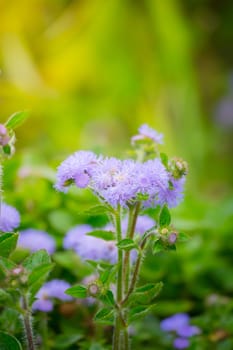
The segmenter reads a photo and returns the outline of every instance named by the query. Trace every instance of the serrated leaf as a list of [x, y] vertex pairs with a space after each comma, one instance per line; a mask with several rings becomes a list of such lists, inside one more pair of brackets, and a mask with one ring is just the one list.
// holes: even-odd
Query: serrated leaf
[[81, 285], [77, 285], [75, 286], [74, 286], [70, 288], [69, 288], [64, 292], [67, 294], [77, 298], [86, 298], [87, 296], [87, 287]]
[[53, 346], [56, 349], [65, 349], [69, 347], [74, 344], [76, 344], [79, 340], [83, 338], [83, 335], [81, 334], [71, 334], [67, 335], [60, 335], [56, 336], [56, 340]]
[[151, 308], [155, 305], [148, 306], [150, 307], [141, 305], [139, 306], [134, 307], [129, 310], [129, 315], [128, 322], [130, 323], [135, 320], [139, 320], [138, 319], [146, 316], [151, 310]]
[[159, 218], [159, 223], [160, 227], [166, 227], [170, 225], [171, 221], [171, 217], [168, 207], [165, 205], [164, 205], [160, 213]]
[[136, 289], [134, 293], [130, 296], [129, 301], [130, 303], [147, 305], [151, 303], [151, 302], [160, 292], [163, 286], [163, 283], [161, 282], [154, 284], [153, 283], [147, 284], [143, 286]]
[[178, 237], [178, 242], [185, 242], [189, 240], [190, 238], [191, 237], [187, 234], [182, 232], [179, 232]]
[[162, 240], [156, 240], [153, 245], [152, 251], [154, 255], [155, 254], [156, 254], [160, 252], [165, 250], [165, 248], [162, 242], [160, 241]]
[[29, 114], [29, 112], [27, 111], [19, 111], [21, 112], [17, 112], [10, 116], [5, 124], [5, 126], [9, 129], [14, 129], [19, 126], [28, 118]]
[[129, 251], [133, 249], [137, 248], [137, 247], [136, 243], [131, 239], [127, 238], [122, 240], [117, 244], [117, 246], [118, 248], [124, 250]]
[[108, 290], [105, 294], [100, 296], [100, 300], [105, 304], [106, 304], [110, 306], [114, 306], [115, 305], [114, 296], [111, 290]]
[[21, 344], [19, 342], [15, 337], [9, 334], [4, 332], [0, 332], [0, 349], [3, 350], [22, 350]]
[[54, 264], [50, 264], [52, 263], [48, 264], [44, 264], [37, 267], [33, 269], [33, 270], [30, 274], [28, 280], [28, 285], [30, 293], [30, 301], [33, 302], [33, 299], [36, 294], [38, 291], [42, 286], [46, 280], [47, 277], [50, 272], [54, 266]]
[[114, 314], [113, 310], [107, 308], [103, 308], [99, 310], [94, 317], [94, 320], [95, 322], [105, 324], [112, 325], [114, 321]]
[[114, 232], [110, 231], [99, 230], [95, 230], [87, 233], [85, 234], [91, 236], [102, 239], [106, 241], [110, 241], [115, 240], [115, 236]]
[[99, 279], [103, 284], [108, 283], [110, 278], [111, 278], [113, 271], [113, 267], [115, 266], [108, 266], [110, 267], [106, 267], [103, 271], [100, 271], [100, 274]]
[[23, 261], [23, 266], [30, 272], [32, 271], [39, 266], [45, 264], [49, 264], [51, 263], [51, 259], [50, 256], [45, 249], [42, 249], [32, 254]]
[[18, 237], [18, 233], [5, 233], [1, 235], [0, 236], [0, 256], [3, 257], [7, 258], [15, 249], [17, 244]]

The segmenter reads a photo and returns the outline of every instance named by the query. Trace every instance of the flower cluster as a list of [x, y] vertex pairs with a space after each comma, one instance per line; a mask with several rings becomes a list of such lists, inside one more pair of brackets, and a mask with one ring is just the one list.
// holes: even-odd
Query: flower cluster
[[37, 300], [33, 303], [33, 307], [32, 305], [33, 310], [37, 310], [45, 312], [49, 312], [53, 310], [54, 304], [54, 299], [57, 299], [63, 301], [70, 301], [73, 299], [69, 295], [65, 294], [66, 289], [70, 287], [69, 283], [65, 281], [57, 279], [54, 279], [44, 284], [40, 289], [36, 295]]
[[28, 249], [32, 252], [34, 252], [40, 249], [44, 249], [50, 254], [54, 253], [56, 246], [54, 238], [51, 236], [46, 232], [40, 230], [34, 229], [21, 230], [18, 241], [18, 246], [21, 247]]
[[11, 232], [17, 228], [19, 226], [20, 222], [20, 215], [18, 211], [13, 207], [4, 203], [1, 203], [0, 208], [0, 231], [5, 232]]
[[190, 320], [190, 317], [186, 314], [180, 313], [172, 316], [163, 320], [160, 325], [161, 329], [166, 332], [173, 332], [176, 334], [177, 338], [175, 338], [173, 345], [175, 349], [185, 349], [189, 347], [189, 340], [188, 338], [192, 337], [192, 336], [200, 334], [200, 329], [197, 327], [189, 324]]
[[[143, 162], [131, 159], [121, 160], [113, 157], [109, 158], [99, 157], [92, 152], [84, 151], [79, 151], [68, 157], [58, 168], [55, 188], [60, 191], [66, 192], [69, 186], [73, 184], [80, 188], [84, 188], [88, 187], [97, 195], [100, 200], [105, 202], [115, 208], [119, 205], [126, 207], [130, 204], [138, 200], [142, 201], [144, 206], [155, 207], [159, 205], [167, 204], [170, 208], [176, 206], [182, 200], [182, 196], [186, 172], [178, 167], [183, 167], [182, 161], [176, 162], [173, 161], [165, 166], [159, 158], [150, 159]], [[148, 139], [156, 143], [162, 143], [162, 135], [151, 129], [147, 125], [143, 125], [139, 130], [139, 134], [133, 138]]]

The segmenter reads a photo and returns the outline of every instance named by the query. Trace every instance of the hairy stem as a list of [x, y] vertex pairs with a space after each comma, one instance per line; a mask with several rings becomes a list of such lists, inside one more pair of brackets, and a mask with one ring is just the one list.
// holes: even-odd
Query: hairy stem
[[34, 350], [36, 349], [34, 344], [32, 327], [31, 320], [31, 314], [28, 304], [27, 296], [23, 295], [22, 300], [22, 305], [24, 312], [23, 316], [23, 320], [25, 332], [25, 334], [27, 342], [27, 346], [28, 350]]

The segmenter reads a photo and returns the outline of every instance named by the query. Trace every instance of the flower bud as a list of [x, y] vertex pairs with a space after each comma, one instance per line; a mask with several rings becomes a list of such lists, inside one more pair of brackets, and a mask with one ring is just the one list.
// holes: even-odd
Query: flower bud
[[10, 136], [8, 135], [8, 131], [6, 127], [2, 124], [0, 124], [0, 145], [3, 146], [7, 145], [8, 144], [10, 140]]
[[168, 233], [168, 229], [167, 228], [163, 228], [161, 231], [162, 236], [163, 235], [166, 235]]
[[171, 232], [168, 238], [168, 242], [171, 244], [175, 244], [177, 239], [177, 233], [175, 232]]
[[88, 291], [89, 295], [93, 297], [97, 297], [98, 293], [99, 295], [100, 290], [98, 285], [94, 282], [88, 285]]
[[181, 178], [182, 176], [187, 175], [188, 171], [188, 166], [187, 162], [179, 158], [176, 157], [172, 159], [169, 165], [169, 169], [171, 172], [174, 178], [177, 179]]

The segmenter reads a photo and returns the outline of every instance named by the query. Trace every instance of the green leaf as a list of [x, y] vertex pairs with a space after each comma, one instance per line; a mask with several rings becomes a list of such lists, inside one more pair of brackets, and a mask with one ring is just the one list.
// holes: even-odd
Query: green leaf
[[160, 241], [162, 240], [156, 240], [153, 245], [152, 251], [154, 255], [155, 254], [156, 254], [160, 252], [165, 250], [165, 248], [162, 242]]
[[99, 272], [100, 274], [99, 279], [103, 284], [108, 283], [114, 272], [113, 269], [114, 266], [108, 266], [110, 267], [106, 267], [104, 270]]
[[36, 268], [41, 265], [45, 264], [49, 264], [51, 263], [51, 259], [49, 255], [45, 249], [42, 249], [32, 254], [24, 260], [23, 265], [29, 272], [33, 271]]
[[6, 305], [10, 300], [11, 302], [11, 295], [4, 290], [5, 289], [0, 288], [0, 304], [2, 305]]
[[3, 350], [22, 350], [22, 348], [20, 344], [17, 339], [13, 336], [9, 334], [4, 332], [0, 332], [0, 349]]
[[113, 213], [114, 211], [114, 210], [111, 206], [105, 205], [97, 205], [93, 207], [88, 209], [81, 213], [82, 214], [92, 216], [96, 216], [105, 214], [111, 212], [109, 213]]
[[28, 118], [29, 114], [29, 112], [27, 111], [19, 111], [21, 112], [17, 112], [10, 116], [5, 124], [5, 126], [9, 129], [14, 129], [19, 126]]
[[191, 237], [187, 234], [182, 232], [179, 232], [178, 237], [178, 242], [185, 242], [189, 240], [190, 238]]
[[161, 161], [166, 168], [168, 165], [168, 156], [164, 153], [160, 153], [160, 157]]
[[106, 293], [100, 296], [100, 300], [105, 304], [110, 305], [108, 306], [113, 306], [115, 305], [114, 296], [111, 290], [108, 290]]
[[86, 233], [87, 235], [102, 239], [106, 241], [110, 241], [115, 240], [115, 236], [114, 232], [110, 231], [99, 230], [96, 230]]
[[54, 345], [53, 343], [53, 348], [56, 349], [65, 349], [71, 346], [72, 345], [76, 344], [79, 340], [83, 338], [83, 335], [79, 334], [71, 334], [67, 335], [60, 335], [56, 336], [56, 339]]
[[163, 283], [161, 282], [154, 284], [153, 283], [147, 284], [143, 286], [136, 289], [134, 293], [130, 296], [129, 301], [130, 303], [148, 305], [146, 304], [150, 304], [155, 297], [159, 294], [163, 286]]
[[17, 266], [14, 262], [9, 259], [2, 257], [0, 259], [0, 269], [5, 273], [3, 274], [7, 274], [8, 270], [11, 270]]
[[4, 152], [6, 155], [10, 155], [11, 153], [11, 148], [9, 144], [6, 145], [2, 147]]
[[139, 306], [134, 307], [129, 310], [129, 317], [128, 321], [129, 323], [133, 321], [143, 317], [147, 315], [151, 310], [151, 308], [155, 306], [156, 305], [146, 306], [141, 305]]
[[99, 310], [94, 317], [94, 320], [95, 322], [105, 324], [112, 325], [114, 321], [114, 314], [112, 309], [107, 308], [103, 308]]
[[0, 256], [8, 258], [7, 257], [15, 250], [17, 243], [18, 237], [18, 233], [6, 233], [1, 235], [0, 236]]
[[168, 207], [165, 205], [164, 205], [160, 213], [159, 219], [159, 223], [160, 227], [165, 227], [169, 226], [171, 221], [171, 217]]
[[87, 296], [87, 287], [81, 285], [77, 285], [75, 286], [74, 286], [70, 288], [69, 288], [64, 292], [67, 294], [77, 298], [86, 298]]
[[124, 250], [129, 251], [136, 248], [136, 249], [138, 248], [136, 244], [132, 239], [127, 238], [122, 240], [117, 244], [117, 245], [119, 249], [123, 249]]
[[34, 268], [32, 272], [30, 274], [28, 279], [28, 283], [30, 294], [31, 301], [33, 301], [33, 299], [35, 295], [44, 283], [49, 273], [52, 269], [54, 266], [54, 264], [50, 264], [43, 264]]

